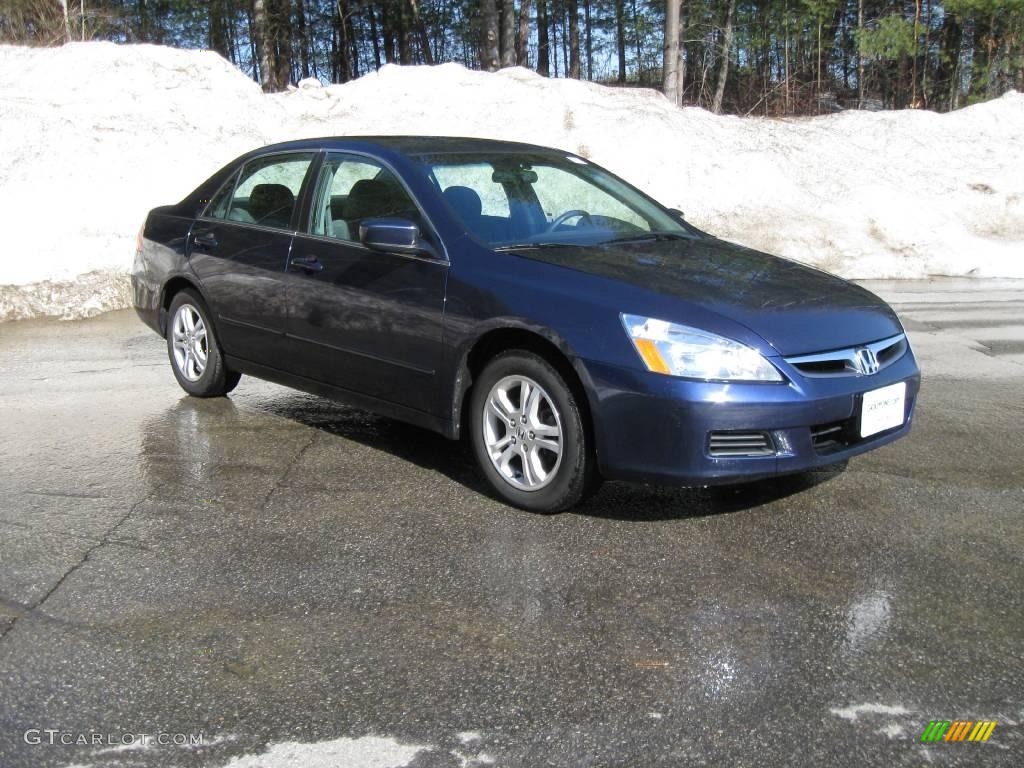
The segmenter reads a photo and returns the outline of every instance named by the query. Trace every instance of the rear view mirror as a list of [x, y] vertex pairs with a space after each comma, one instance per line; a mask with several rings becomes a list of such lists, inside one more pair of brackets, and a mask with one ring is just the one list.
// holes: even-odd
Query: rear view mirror
[[492, 182], [500, 184], [510, 183], [513, 184], [521, 182], [528, 184], [533, 184], [537, 182], [538, 176], [535, 171], [522, 169], [499, 169], [492, 172]]
[[384, 252], [408, 254], [414, 254], [427, 250], [421, 242], [419, 228], [413, 221], [397, 218], [377, 218], [364, 220], [359, 226], [359, 237], [362, 244], [371, 249]]
[[675, 218], [681, 221], [684, 220], [684, 214], [681, 210], [673, 208], [674, 209], [669, 209], [669, 213]]

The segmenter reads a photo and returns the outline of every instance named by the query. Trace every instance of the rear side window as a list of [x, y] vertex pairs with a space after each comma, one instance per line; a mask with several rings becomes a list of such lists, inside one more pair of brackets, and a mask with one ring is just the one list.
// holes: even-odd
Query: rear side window
[[314, 153], [291, 153], [255, 159], [246, 164], [241, 171], [236, 183], [226, 185], [211, 202], [207, 215], [214, 218], [282, 229], [289, 229], [305, 177], [314, 157]]
[[206, 217], [220, 219], [226, 218], [228, 209], [238, 176], [237, 172], [232, 174], [228, 180], [223, 185], [208, 205], [204, 214]]

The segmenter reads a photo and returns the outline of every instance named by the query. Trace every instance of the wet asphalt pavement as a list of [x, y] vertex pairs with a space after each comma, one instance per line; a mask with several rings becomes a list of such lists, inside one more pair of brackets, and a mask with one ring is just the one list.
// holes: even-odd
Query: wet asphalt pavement
[[[898, 305], [925, 374], [913, 435], [834, 471], [723, 490], [671, 489], [611, 484], [577, 511], [545, 518], [507, 507], [487, 496], [465, 450], [437, 435], [247, 378], [229, 399], [202, 401], [183, 396], [170, 373], [162, 341], [125, 311], [77, 323], [27, 322], [0, 326], [0, 766], [525, 766], [1024, 765], [1024, 436], [1024, 287], [1017, 283], [949, 283], [872, 285]], [[921, 732], [932, 719], [998, 721], [987, 743], [920, 743]], [[202, 746], [117, 745], [123, 734], [202, 734]], [[56, 743], [26, 744], [30, 730], [57, 729]], [[95, 733], [104, 744], [61, 745]]]

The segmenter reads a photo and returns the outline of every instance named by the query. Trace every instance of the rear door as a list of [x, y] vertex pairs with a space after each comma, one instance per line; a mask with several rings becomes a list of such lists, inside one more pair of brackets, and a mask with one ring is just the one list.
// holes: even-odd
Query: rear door
[[436, 372], [440, 363], [444, 301], [448, 264], [445, 258], [371, 251], [359, 242], [359, 224], [368, 218], [395, 217], [413, 220], [435, 247], [439, 245], [415, 202], [396, 176], [380, 162], [362, 155], [331, 153], [326, 156], [311, 192], [310, 221], [295, 237], [287, 275], [288, 333], [294, 346], [295, 372], [313, 379], [429, 413], [437, 413]]
[[305, 151], [275, 154], [251, 160], [225, 184], [193, 227], [190, 239], [191, 263], [204, 288], [222, 345], [227, 354], [279, 368], [285, 350], [286, 306], [284, 291], [284, 273], [307, 176], [317, 153]]

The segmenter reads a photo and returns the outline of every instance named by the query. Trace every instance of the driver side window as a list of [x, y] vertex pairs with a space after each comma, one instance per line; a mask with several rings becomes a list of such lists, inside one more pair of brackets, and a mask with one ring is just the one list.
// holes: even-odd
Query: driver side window
[[394, 174], [371, 159], [359, 156], [329, 155], [323, 163], [317, 183], [315, 200], [311, 213], [309, 234], [356, 243], [360, 241], [359, 228], [361, 223], [368, 219], [393, 217], [411, 220], [423, 229], [422, 219], [416, 206]]
[[593, 185], [576, 176], [556, 167], [539, 165], [534, 168], [538, 178], [533, 188], [542, 207], [547, 221], [551, 222], [573, 210], [585, 211], [591, 219], [609, 219], [631, 224], [645, 231], [650, 230], [650, 223], [643, 219], [639, 214]]

